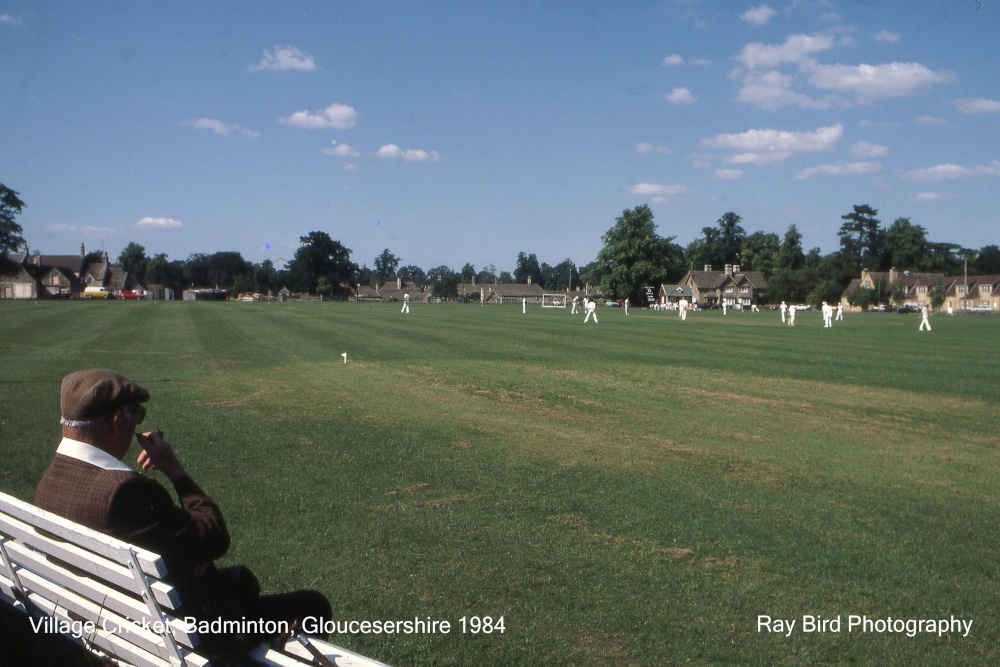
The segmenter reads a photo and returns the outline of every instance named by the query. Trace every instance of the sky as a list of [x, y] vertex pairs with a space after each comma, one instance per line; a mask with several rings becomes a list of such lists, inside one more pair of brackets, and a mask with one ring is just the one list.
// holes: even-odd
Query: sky
[[859, 203], [875, 207], [885, 228], [901, 216], [926, 229], [930, 240], [974, 248], [1000, 243], [1000, 69], [996, 63], [1000, 0], [801, 0], [740, 3], [732, 0], [588, 0], [235, 2], [92, 2], [0, 0], [0, 179], [27, 204], [17, 220], [32, 251], [63, 254], [104, 249], [114, 259], [130, 241], [177, 261], [195, 253], [238, 251], [250, 262], [289, 260], [305, 234], [322, 230], [351, 250], [352, 261], [367, 266], [386, 248], [408, 266], [513, 270], [520, 251], [553, 265], [567, 258], [582, 266], [596, 258], [604, 234], [627, 208], [650, 204], [659, 234], [685, 246], [729, 211], [742, 216], [744, 230], [779, 233], [796, 224], [806, 249], [837, 250], [841, 217]]

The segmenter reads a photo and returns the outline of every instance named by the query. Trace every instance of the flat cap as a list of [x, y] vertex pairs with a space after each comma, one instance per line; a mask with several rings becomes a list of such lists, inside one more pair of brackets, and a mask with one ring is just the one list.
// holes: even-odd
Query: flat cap
[[62, 379], [60, 399], [63, 420], [85, 421], [108, 416], [129, 403], [142, 403], [149, 400], [150, 394], [145, 388], [112, 371], [101, 369], [87, 369], [71, 373]]

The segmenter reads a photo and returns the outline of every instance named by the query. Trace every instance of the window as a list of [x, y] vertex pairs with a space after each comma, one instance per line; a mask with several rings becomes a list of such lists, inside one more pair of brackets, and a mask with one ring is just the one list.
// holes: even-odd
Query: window
[[983, 294], [989, 294], [990, 292], [990, 286], [988, 285], [980, 285], [980, 292]]
[[734, 290], [732, 285], [729, 285], [725, 287], [724, 292], [727, 294], [732, 294]]
[[742, 286], [740, 290], [740, 293], [745, 295], [750, 293], [750, 288], [747, 286]]
[[956, 287], [959, 294], [964, 294], [966, 290], [966, 288], [964, 285], [960, 285]]
[[922, 294], [926, 293], [926, 287], [924, 286], [919, 286], [918, 289], [918, 293]]
[[872, 282], [869, 280], [865, 280], [863, 284], [863, 287], [867, 289], [871, 289], [872, 287]]

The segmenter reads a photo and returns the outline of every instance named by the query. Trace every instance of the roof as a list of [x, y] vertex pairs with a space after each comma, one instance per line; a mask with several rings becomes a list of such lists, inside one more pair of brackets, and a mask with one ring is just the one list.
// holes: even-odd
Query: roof
[[459, 296], [464, 296], [468, 294], [479, 294], [481, 289], [487, 294], [491, 293], [504, 298], [531, 297], [540, 297], [546, 293], [542, 287], [536, 284], [495, 284], [459, 283], [458, 288], [458, 292]]

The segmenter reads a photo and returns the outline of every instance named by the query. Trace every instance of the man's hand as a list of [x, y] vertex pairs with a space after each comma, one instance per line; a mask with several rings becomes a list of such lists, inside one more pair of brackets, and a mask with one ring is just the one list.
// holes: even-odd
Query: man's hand
[[163, 438], [163, 434], [157, 430], [152, 432], [136, 433], [136, 438], [142, 450], [137, 457], [137, 464], [144, 470], [158, 469], [164, 473], [171, 481], [175, 481], [185, 474], [184, 468], [177, 458], [170, 444]]

